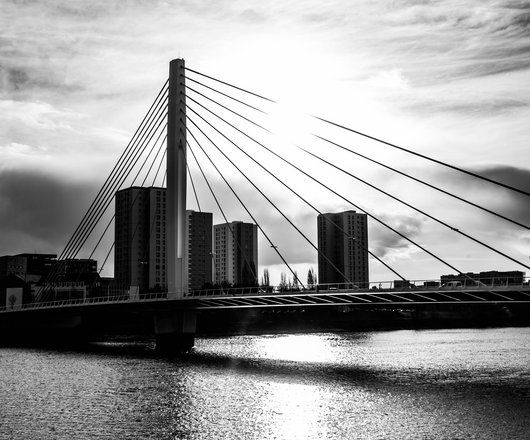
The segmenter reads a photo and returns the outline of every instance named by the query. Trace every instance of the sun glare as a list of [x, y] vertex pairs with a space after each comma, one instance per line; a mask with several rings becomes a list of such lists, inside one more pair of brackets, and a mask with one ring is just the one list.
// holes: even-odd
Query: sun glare
[[332, 360], [332, 352], [329, 340], [323, 336], [319, 335], [287, 335], [283, 336], [275, 336], [267, 338], [263, 338], [259, 341], [260, 347], [260, 352], [267, 358], [277, 360], [311, 362], [324, 362]]
[[287, 103], [281, 103], [271, 108], [269, 114], [268, 127], [272, 133], [284, 142], [293, 144], [300, 144], [307, 140], [311, 133], [313, 122], [311, 116], [301, 107]]
[[269, 397], [265, 403], [264, 411], [270, 415], [273, 422], [273, 432], [277, 433], [277, 438], [294, 439], [326, 438], [328, 433], [326, 424], [321, 423], [321, 420], [326, 418], [326, 413], [329, 406], [329, 397], [318, 386], [301, 384], [270, 383]]

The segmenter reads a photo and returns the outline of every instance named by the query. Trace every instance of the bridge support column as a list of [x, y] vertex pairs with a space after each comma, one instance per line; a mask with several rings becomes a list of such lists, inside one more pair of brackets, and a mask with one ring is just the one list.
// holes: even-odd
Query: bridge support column
[[185, 251], [186, 229], [186, 153], [187, 149], [186, 140], [185, 67], [183, 58], [170, 61], [168, 107], [167, 146], [167, 189], [166, 193], [167, 203], [166, 231], [167, 235], [166, 248], [167, 256], [168, 298], [177, 299], [182, 298], [188, 291], [187, 272], [187, 265]]
[[154, 316], [154, 325], [157, 349], [165, 353], [178, 354], [190, 351], [194, 346], [196, 326], [196, 311], [169, 311], [167, 312], [156, 312]]

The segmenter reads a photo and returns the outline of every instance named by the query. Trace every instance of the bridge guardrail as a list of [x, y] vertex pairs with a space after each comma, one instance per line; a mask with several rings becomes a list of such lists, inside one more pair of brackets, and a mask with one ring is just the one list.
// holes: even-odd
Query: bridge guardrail
[[274, 286], [245, 287], [225, 288], [215, 288], [195, 290], [187, 294], [187, 297], [200, 297], [244, 295], [282, 294], [311, 292], [328, 293], [350, 291], [357, 291], [360, 293], [393, 291], [400, 290], [464, 290], [493, 288], [498, 289], [502, 287], [511, 288], [519, 286], [521, 288], [528, 287], [530, 282], [530, 278], [528, 277], [512, 282], [513, 278], [503, 279], [496, 278], [487, 280], [487, 282], [477, 280], [472, 283], [471, 280], [467, 280], [463, 283], [459, 281], [452, 281], [443, 283], [439, 280], [421, 280], [369, 282], [365, 286], [349, 283], [339, 283], [317, 284], [308, 288], [296, 287]]
[[0, 307], [0, 312], [27, 310], [32, 310], [44, 308], [78, 305], [87, 305], [103, 303], [137, 302], [138, 301], [151, 301], [155, 299], [167, 299], [167, 292], [160, 293], [152, 293], [142, 294], [136, 298], [129, 295], [116, 295], [108, 296], [83, 298], [63, 300], [59, 300], [40, 302], [27, 303], [11, 307], [7, 306]]
[[[491, 280], [491, 284], [480, 282], [470, 283], [466, 285], [461, 283], [442, 283], [438, 280], [414, 280], [405, 282], [397, 281], [370, 282], [364, 287], [350, 283], [318, 284], [305, 289], [298, 287], [285, 288], [285, 286], [270, 286], [231, 288], [204, 289], [192, 291], [185, 295], [183, 299], [189, 299], [205, 297], [252, 296], [302, 294], [334, 294], [347, 292], [351, 294], [361, 294], [366, 295], [390, 292], [419, 291], [461, 291], [493, 289], [497, 290], [506, 289], [530, 289], [530, 278], [527, 277], [512, 283], [513, 279], [502, 280], [498, 278]], [[0, 312], [6, 312], [68, 306], [108, 303], [137, 302], [159, 300], [164, 300], [168, 298], [168, 292], [160, 292], [156, 293], [144, 293], [133, 296], [127, 293], [103, 296], [29, 303], [13, 306], [0, 306]]]

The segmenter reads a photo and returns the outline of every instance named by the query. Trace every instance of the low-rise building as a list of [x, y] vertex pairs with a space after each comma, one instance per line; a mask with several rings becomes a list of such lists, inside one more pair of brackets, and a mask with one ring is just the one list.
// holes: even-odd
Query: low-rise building
[[519, 271], [482, 271], [484, 272], [474, 273], [470, 272], [462, 274], [441, 275], [440, 280], [442, 285], [447, 285], [451, 283], [459, 282], [463, 286], [475, 285], [479, 283], [487, 285], [512, 285], [523, 284], [525, 277], [525, 272]]
[[0, 277], [9, 275], [11, 274], [19, 277], [25, 281], [34, 283], [40, 281], [42, 277], [47, 277], [56, 261], [57, 255], [53, 254], [25, 253], [20, 254], [0, 256]]

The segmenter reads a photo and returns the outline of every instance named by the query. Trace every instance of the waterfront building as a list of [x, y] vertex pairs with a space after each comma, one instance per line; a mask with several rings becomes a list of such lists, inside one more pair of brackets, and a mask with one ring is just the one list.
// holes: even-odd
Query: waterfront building
[[[140, 292], [153, 291], [162, 291], [167, 289], [166, 217], [166, 189], [159, 187], [132, 187], [117, 192], [115, 202], [116, 206], [115, 231], [115, 283], [130, 286], [138, 286]], [[212, 213], [186, 211], [186, 245], [185, 264], [188, 289], [199, 289], [206, 283], [212, 283]]]
[[234, 286], [252, 286], [257, 284], [258, 253], [257, 230], [257, 225], [252, 223], [245, 223], [241, 221], [233, 221], [233, 222], [214, 225], [214, 279], [216, 284], [220, 284], [226, 282]]
[[212, 235], [213, 217], [212, 213], [186, 210], [186, 230], [185, 259], [187, 270], [187, 282], [188, 290], [197, 290], [203, 288], [204, 286], [212, 283]]
[[525, 272], [519, 271], [482, 271], [484, 272], [475, 273], [469, 272], [464, 274], [448, 275], [443, 275], [439, 278], [442, 285], [446, 285], [451, 282], [454, 283], [461, 283], [461, 285], [474, 285], [477, 283], [488, 285], [522, 285], [525, 281]]
[[[24, 281], [21, 277], [13, 273], [10, 273], [6, 275], [0, 275], [0, 307], [6, 307], [14, 306], [15, 304], [19, 305], [24, 302], [24, 303], [31, 302], [31, 296], [29, 293], [29, 283]], [[18, 289], [14, 299], [12, 298], [13, 289]]]
[[368, 287], [369, 280], [367, 215], [350, 211], [335, 213], [325, 213], [317, 216], [317, 224], [318, 246], [319, 251], [318, 260], [318, 278], [320, 284], [346, 283], [350, 281], [359, 287]]
[[28, 282], [37, 282], [48, 275], [53, 265], [55, 264], [57, 255], [53, 254], [26, 253], [0, 256], [0, 278], [9, 275], [14, 275]]
[[116, 283], [131, 286], [137, 286], [143, 292], [150, 290], [162, 290], [167, 286], [166, 273], [166, 236], [165, 227], [166, 205], [166, 188], [154, 187], [130, 187], [116, 193], [115, 202], [115, 242], [114, 265]]
[[38, 254], [24, 253], [11, 256], [0, 256], [0, 280], [7, 280], [20, 279], [24, 285], [24, 303], [33, 301], [37, 292], [45, 285], [53, 286], [47, 299], [61, 299], [82, 298], [86, 297], [87, 286], [92, 286], [100, 279], [97, 270], [97, 261], [92, 259], [71, 259], [57, 260], [57, 254]]
[[57, 260], [53, 262], [53, 278], [56, 278], [60, 281], [75, 281], [84, 276], [89, 278], [93, 278], [98, 274], [97, 267], [97, 261], [92, 259], [65, 259], [61, 260]]

